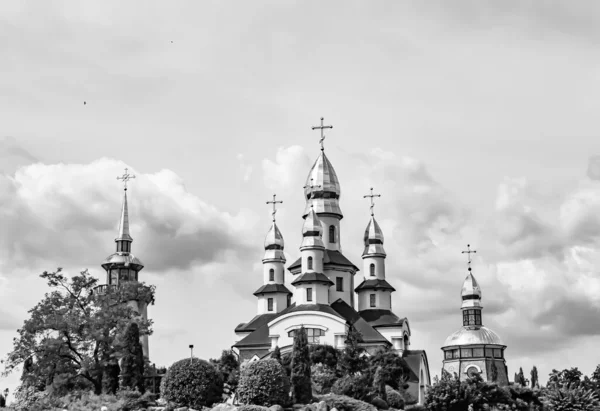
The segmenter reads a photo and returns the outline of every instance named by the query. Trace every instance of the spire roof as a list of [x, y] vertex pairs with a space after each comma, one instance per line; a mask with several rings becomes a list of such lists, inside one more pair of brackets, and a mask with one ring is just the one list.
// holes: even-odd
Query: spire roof
[[309, 172], [306, 181], [304, 189], [304, 193], [306, 201], [304, 216], [308, 215], [309, 207], [313, 204], [317, 213], [327, 213], [336, 214], [342, 217], [342, 213], [339, 206], [339, 200], [341, 193], [341, 189], [339, 181], [333, 166], [322, 150]]
[[284, 250], [284, 240], [282, 234], [274, 220], [265, 238], [264, 245], [265, 249], [279, 249]]
[[114, 241], [133, 241], [133, 240], [130, 234], [129, 227], [128, 202], [127, 204], [127, 192], [125, 188], [124, 194], [120, 220], [118, 236]]
[[481, 302], [482, 294], [481, 289], [478, 283], [472, 273], [469, 267], [469, 273], [465, 279], [461, 291], [462, 304], [462, 308], [469, 307], [481, 307]]
[[366, 228], [364, 235], [364, 246], [363, 257], [369, 255], [386, 255], [384, 248], [383, 249], [384, 236], [382, 231], [373, 214]]
[[322, 236], [323, 230], [320, 220], [314, 209], [314, 207], [310, 207], [305, 219], [302, 231], [303, 235], [303, 240], [300, 247], [315, 247], [324, 248], [324, 244], [322, 240]]

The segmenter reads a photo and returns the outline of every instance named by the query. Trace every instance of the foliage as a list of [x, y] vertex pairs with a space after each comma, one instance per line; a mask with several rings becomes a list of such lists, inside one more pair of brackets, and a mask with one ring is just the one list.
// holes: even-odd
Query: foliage
[[161, 395], [165, 400], [186, 406], [198, 409], [204, 406], [210, 406], [221, 399], [223, 384], [223, 380], [221, 375], [214, 366], [203, 360], [196, 358], [191, 359], [187, 358], [176, 362], [168, 369], [166, 374], [163, 378], [164, 383], [161, 383]]
[[75, 391], [59, 398], [40, 391], [36, 396], [36, 400], [26, 405], [21, 403], [17, 404], [14, 409], [20, 411], [45, 411], [55, 409], [65, 409], [77, 411], [99, 410], [105, 405], [109, 411], [131, 411], [144, 409], [154, 404], [153, 394], [147, 393], [143, 395], [136, 391], [119, 391], [116, 396], [104, 394], [98, 395], [85, 391]]
[[453, 411], [466, 410], [469, 403], [466, 394], [465, 386], [460, 382], [456, 374], [452, 377], [447, 373], [442, 373], [442, 377], [438, 383], [429, 388], [426, 394], [425, 405], [430, 411]]
[[389, 408], [389, 406], [387, 402], [383, 399], [379, 397], [375, 397], [371, 402], [371, 404], [377, 408], [379, 410], [388, 410]]
[[409, 373], [404, 360], [390, 347], [384, 347], [386, 348], [381, 348], [369, 359], [370, 371], [374, 379], [376, 371], [380, 366], [384, 385], [388, 385], [395, 389], [399, 388], [401, 383], [405, 381]]
[[361, 334], [352, 324], [348, 329], [345, 341], [345, 346], [338, 361], [338, 367], [342, 375], [350, 375], [364, 371], [367, 367], [367, 362], [363, 355], [365, 350], [361, 345], [364, 342]]
[[364, 374], [356, 374], [352, 375], [347, 375], [337, 380], [333, 385], [331, 389], [332, 393], [339, 395], [347, 396], [362, 401], [369, 401], [372, 395], [371, 382], [368, 376]]
[[600, 385], [600, 365], [598, 365], [595, 370], [592, 374], [590, 380], [597, 385]]
[[235, 354], [230, 350], [223, 350], [219, 359], [210, 359], [210, 363], [222, 374], [224, 382], [228, 384], [234, 391], [238, 385], [240, 376], [240, 365], [238, 360]]
[[314, 393], [321, 395], [325, 394], [330, 393], [333, 385], [337, 380], [335, 369], [331, 368], [326, 365], [322, 363], [316, 363], [311, 366], [311, 370], [312, 388]]
[[124, 352], [122, 358], [122, 367], [120, 377], [120, 385], [122, 389], [129, 389], [134, 390], [136, 389], [140, 392], [144, 392], [144, 381], [143, 377], [144, 373], [144, 362], [143, 349], [140, 341], [139, 326], [134, 322], [129, 325], [126, 331], [124, 339]]
[[570, 411], [574, 410], [591, 411], [596, 411], [600, 409], [600, 402], [597, 394], [592, 390], [579, 385], [574, 382], [573, 383], [562, 386], [553, 385], [551, 389], [546, 390], [544, 397], [544, 401], [548, 408], [554, 411]]
[[387, 402], [390, 407], [396, 409], [404, 409], [405, 405], [405, 402], [403, 397], [400, 393], [389, 386], [386, 386], [386, 392]]
[[256, 405], [243, 405], [239, 407], [238, 406], [237, 411], [270, 411], [270, 409], [268, 407]]
[[281, 363], [285, 370], [288, 377], [291, 377], [291, 372], [292, 368], [291, 367], [292, 360], [292, 356], [291, 352], [281, 356]]
[[531, 387], [532, 389], [537, 388], [539, 388], [539, 380], [537, 367], [534, 365], [531, 371]]
[[119, 387], [119, 382], [120, 368], [117, 360], [115, 358], [105, 366], [103, 373], [102, 380], [102, 393], [115, 395]]
[[280, 363], [280, 364], [282, 363], [281, 352], [279, 346], [276, 346], [272, 353], [271, 352], [270, 358], [274, 359]]
[[547, 386], [550, 388], [556, 388], [565, 386], [569, 386], [573, 387], [580, 386], [582, 374], [576, 366], [575, 368], [565, 369], [559, 372], [554, 368], [551, 373], [550, 372]]
[[376, 411], [376, 408], [372, 405], [366, 402], [354, 399], [347, 396], [341, 395], [330, 394], [322, 396], [318, 396], [317, 399], [326, 403], [329, 409], [335, 408], [339, 411]]
[[238, 389], [238, 399], [242, 404], [269, 406], [277, 404], [282, 405], [286, 405], [289, 401], [290, 384], [282, 365], [278, 363], [275, 359], [267, 359], [246, 365], [241, 373]]
[[524, 387], [528, 386], [528, 382], [524, 375], [524, 373], [522, 367], [520, 367], [518, 374], [516, 374], [515, 384], [516, 383], [517, 383]]
[[498, 380], [498, 369], [495, 361], [492, 361], [491, 368], [491, 379], [494, 383], [495, 382]]
[[294, 339], [292, 355], [291, 369], [291, 375], [292, 395], [294, 403], [308, 404], [312, 398], [311, 366], [309, 350], [306, 332], [303, 326], [299, 330], [294, 333]]
[[[386, 382], [384, 379], [384, 372], [382, 366], [377, 366], [373, 379], [373, 390], [374, 394], [378, 396], [382, 401], [387, 401], [386, 392]], [[378, 406], [377, 408], [382, 408]]]
[[338, 364], [338, 350], [333, 347], [333, 346], [325, 344], [315, 344], [309, 346], [310, 356], [312, 364], [316, 364], [321, 363], [325, 365], [330, 368], [335, 370]]
[[101, 294], [92, 292], [98, 281], [85, 271], [68, 279], [59, 267], [56, 272], [44, 272], [39, 276], [46, 280], [50, 290], [38, 304], [28, 312], [30, 316], [19, 330], [13, 344], [13, 350], [9, 353], [5, 362], [5, 377], [22, 364], [28, 362], [27, 371], [23, 374], [22, 384], [35, 387], [39, 390], [44, 384], [50, 393], [57, 395], [87, 386], [92, 386], [96, 395], [102, 392], [102, 379], [107, 365], [114, 363], [114, 359], [120, 356], [123, 347], [116, 342], [133, 318], [140, 322], [140, 334], [149, 334], [151, 322], [143, 319], [130, 307], [122, 303], [134, 298], [150, 303], [154, 301], [154, 287], [135, 282], [128, 283], [117, 289], [113, 293]]

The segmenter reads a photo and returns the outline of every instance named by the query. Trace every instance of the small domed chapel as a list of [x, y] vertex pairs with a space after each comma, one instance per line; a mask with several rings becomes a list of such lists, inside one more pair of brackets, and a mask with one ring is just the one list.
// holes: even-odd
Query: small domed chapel
[[[273, 221], [265, 239], [264, 248], [262, 285], [253, 293], [257, 299], [257, 311], [255, 316], [235, 328], [236, 341], [233, 347], [242, 362], [259, 360], [267, 357], [278, 346], [283, 354], [292, 351], [294, 333], [303, 326], [306, 330], [309, 343], [330, 345], [342, 350], [347, 330], [351, 324], [362, 334], [367, 355], [371, 355], [381, 346], [392, 347], [405, 361], [410, 371], [408, 391], [422, 404], [426, 387], [431, 383], [426, 351], [411, 348], [411, 332], [408, 319], [397, 316], [392, 310], [392, 294], [396, 289], [386, 280], [384, 235], [372, 212], [365, 229], [362, 271], [342, 253], [340, 229], [343, 216], [340, 206], [341, 187], [334, 169], [321, 144], [321, 151], [308, 174], [304, 189], [305, 205], [303, 216], [302, 239], [299, 258], [287, 267], [293, 277], [289, 289], [285, 282], [284, 240], [275, 220], [275, 208], [273, 212]], [[275, 207], [275, 196], [272, 203]]]

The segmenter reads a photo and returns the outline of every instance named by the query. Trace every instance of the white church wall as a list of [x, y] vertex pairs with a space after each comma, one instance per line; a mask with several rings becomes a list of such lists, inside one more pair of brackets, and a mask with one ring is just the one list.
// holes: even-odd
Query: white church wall
[[376, 330], [387, 340], [394, 345], [394, 349], [401, 350], [408, 348], [403, 346], [403, 340], [405, 332], [403, 327], [377, 327]]
[[[360, 311], [370, 309], [384, 309], [391, 310], [391, 291], [381, 290], [367, 290], [361, 291], [358, 295], [358, 310]], [[376, 295], [376, 306], [371, 308], [370, 301], [370, 297], [371, 293]]]
[[[280, 262], [269, 261], [263, 264], [263, 284], [284, 284], [284, 278], [285, 270], [284, 265]], [[274, 269], [274, 280], [270, 282], [270, 269]]]
[[[363, 275], [365, 280], [380, 279], [385, 279], [385, 261], [384, 257], [380, 257], [368, 257], [363, 259]], [[370, 267], [371, 263], [375, 265], [375, 275], [371, 277], [370, 271]]]
[[[328, 294], [329, 295], [328, 300], [330, 304], [341, 298], [344, 301], [351, 306], [353, 306], [353, 302], [352, 295], [354, 294], [353, 285], [354, 287], [353, 277], [352, 273], [345, 271], [341, 271], [329, 269], [325, 271], [325, 275], [335, 284], [329, 287]], [[343, 280], [343, 291], [337, 291], [337, 277], [341, 277]]]
[[331, 314], [314, 311], [307, 311], [303, 312], [295, 312], [287, 314], [275, 319], [268, 324], [270, 336], [278, 336], [276, 344], [280, 347], [285, 347], [293, 344], [293, 338], [288, 335], [289, 332], [304, 326], [304, 328], [314, 328], [323, 330], [326, 334], [320, 337], [319, 344], [327, 344], [336, 347], [336, 334], [340, 335], [346, 333], [346, 324], [345, 320]]
[[[339, 218], [330, 216], [319, 216], [323, 229], [323, 235], [322, 239], [325, 246], [328, 250], [334, 250], [341, 251], [341, 247], [340, 240], [341, 239], [340, 232], [340, 222]], [[332, 224], [335, 228], [334, 241], [330, 243], [329, 232], [329, 228]]]
[[[296, 305], [305, 304], [328, 304], [328, 290], [329, 286], [321, 283], [311, 284], [305, 283], [295, 285], [293, 297]], [[312, 301], [307, 301], [307, 288], [312, 288]]]
[[[302, 265], [302, 273], [310, 272], [314, 272], [323, 273], [323, 253], [322, 249], [306, 249], [301, 251]], [[313, 258], [312, 268], [308, 268], [308, 261], [309, 256]]]
[[[287, 296], [284, 294], [275, 293], [271, 294], [263, 294], [258, 297], [257, 315], [265, 314], [274, 313], [281, 311], [287, 307]], [[271, 311], [268, 310], [268, 302], [269, 298], [273, 298], [273, 306]]]

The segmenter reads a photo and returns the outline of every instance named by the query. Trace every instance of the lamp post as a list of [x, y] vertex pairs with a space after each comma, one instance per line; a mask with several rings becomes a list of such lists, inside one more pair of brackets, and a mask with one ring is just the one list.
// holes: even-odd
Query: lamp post
[[190, 351], [190, 365], [192, 364], [193, 352], [194, 345], [192, 344], [189, 345]]

